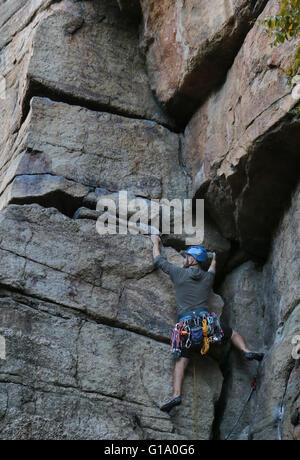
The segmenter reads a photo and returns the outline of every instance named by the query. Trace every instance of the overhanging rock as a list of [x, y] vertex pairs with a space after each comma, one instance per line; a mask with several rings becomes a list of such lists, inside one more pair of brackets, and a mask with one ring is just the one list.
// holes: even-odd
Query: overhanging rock
[[[184, 155], [185, 163], [189, 165], [195, 193], [205, 199], [209, 211], [225, 237], [238, 241], [245, 250], [253, 257], [263, 259], [268, 252], [270, 238], [298, 180], [300, 164], [299, 149], [300, 134], [298, 118], [289, 112], [300, 102], [291, 95], [292, 88], [288, 86], [286, 77], [282, 70], [287, 68], [291, 56], [296, 45], [296, 41], [290, 41], [277, 48], [271, 48], [270, 39], [262, 25], [256, 23], [249, 33], [229, 72], [225, 83], [197, 112], [190, 121], [185, 131], [185, 146]], [[278, 1], [270, 1], [259, 19], [278, 12]]]
[[177, 120], [179, 124], [184, 125], [199, 106], [213, 89], [223, 81], [228, 70], [247, 33], [252, 26], [251, 22], [257, 17], [266, 3], [266, 0], [253, 1], [245, 0], [232, 1], [222, 0], [212, 0], [205, 2], [197, 0], [175, 0], [171, 2], [167, 0], [140, 0], [143, 14], [143, 30], [141, 46], [145, 52], [148, 72], [152, 87], [161, 103]]

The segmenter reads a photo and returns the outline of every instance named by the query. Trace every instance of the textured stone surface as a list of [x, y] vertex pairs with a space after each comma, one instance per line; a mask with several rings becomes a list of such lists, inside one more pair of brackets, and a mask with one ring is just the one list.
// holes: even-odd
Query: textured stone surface
[[0, 4], [0, 26], [1, 30], [0, 47], [1, 48], [9, 43], [14, 37], [18, 33], [32, 21], [37, 13], [48, 8], [51, 3], [54, 3], [53, 0], [26, 0], [21, 3], [17, 0], [12, 0], [8, 1], [3, 0]]
[[78, 98], [83, 105], [87, 103], [110, 108], [110, 111], [115, 111], [142, 118], [151, 119], [165, 123], [169, 122], [156, 103], [151, 93], [143, 61], [138, 51], [136, 29], [129, 26], [125, 16], [120, 14], [117, 3], [107, 0], [100, 2], [83, 2], [62, 8], [61, 3], [57, 6], [56, 11], [41, 22], [35, 34], [33, 46], [33, 51], [28, 71], [29, 78], [34, 84], [38, 83], [50, 91], [54, 91], [62, 97]]
[[[262, 285], [261, 273], [255, 269], [253, 262], [247, 262], [236, 269], [229, 275], [227, 276], [221, 291], [225, 304], [222, 318], [230, 324], [233, 329], [243, 336], [250, 349], [260, 350], [263, 346], [263, 333], [262, 328], [263, 318]], [[239, 416], [250, 392], [250, 384], [254, 375], [257, 373], [257, 363], [249, 362], [245, 360], [239, 351], [235, 349], [231, 349], [228, 358], [228, 364], [226, 368], [226, 395], [222, 403], [222, 415], [219, 425], [219, 435], [221, 439], [225, 438], [233, 427], [235, 422]], [[229, 439], [247, 439], [249, 434], [249, 427], [252, 415], [249, 407], [241, 419], [237, 428]]]
[[[1, 435], [3, 439], [32, 437], [38, 439], [52, 438], [61, 439], [142, 439], [146, 438], [169, 439], [192, 439], [194, 435], [192, 409], [192, 371], [188, 372], [184, 390], [185, 406], [170, 418], [159, 411], [158, 407], [171, 393], [172, 358], [167, 343], [175, 317], [174, 296], [170, 281], [157, 271], [153, 272], [152, 245], [149, 239], [140, 235], [102, 238], [96, 233], [94, 221], [87, 220], [73, 221], [52, 208], [44, 209], [37, 205], [12, 205], [2, 212], [0, 224], [2, 267], [0, 278], [1, 289], [0, 332], [6, 339], [7, 354], [6, 361], [2, 362], [0, 375], [3, 398], [12, 392], [15, 396], [13, 405], [7, 404], [2, 423]], [[209, 438], [214, 415], [214, 406], [220, 394], [222, 379], [217, 363], [208, 358], [197, 362], [199, 409], [205, 415], [200, 422], [201, 439]], [[62, 421], [61, 410], [67, 403], [69, 408]], [[13, 293], [5, 288], [23, 293]]]
[[[266, 33], [263, 26], [256, 24], [249, 33], [229, 72], [224, 85], [204, 103], [186, 127], [184, 157], [191, 169], [194, 191], [206, 198], [206, 203], [211, 215], [217, 222], [224, 236], [237, 239], [253, 257], [266, 255], [271, 234], [298, 179], [299, 161], [298, 149], [300, 132], [298, 123], [288, 114], [297, 102], [291, 95], [291, 88], [287, 84], [285, 75], [281, 70], [287, 68], [290, 56], [295, 48], [295, 42], [291, 41], [278, 48], [271, 48], [271, 39]], [[277, 11], [279, 3], [275, 0], [268, 3], [260, 19]]]
[[300, 288], [299, 282], [300, 264], [299, 229], [300, 205], [300, 191], [299, 186], [293, 196], [290, 208], [286, 212], [274, 237], [270, 256], [263, 273], [264, 283], [264, 294], [263, 299], [265, 307], [264, 332], [264, 341], [269, 350], [262, 370], [262, 385], [257, 404], [255, 416], [258, 423], [253, 428], [256, 439], [274, 439], [280, 436], [284, 439], [293, 439], [294, 426], [291, 422], [291, 417], [296, 408], [300, 382], [299, 363], [292, 358], [293, 343], [292, 338], [300, 333], [300, 300], [299, 296]]
[[89, 192], [89, 188], [73, 181], [68, 180], [62, 177], [49, 174], [25, 175], [16, 176], [12, 182], [7, 187], [0, 197], [0, 208], [3, 209], [9, 204], [13, 203], [18, 204], [34, 202], [36, 203], [40, 200], [44, 205], [51, 206], [56, 206], [61, 212], [68, 213], [71, 217], [79, 206], [84, 198]]
[[[1, 216], [2, 230], [1, 238], [3, 243], [1, 249], [7, 268], [1, 275], [1, 284], [21, 289], [28, 294], [46, 299], [55, 303], [82, 311], [88, 311], [97, 318], [116, 319], [120, 292], [123, 282], [126, 278], [142, 276], [153, 270], [153, 264], [150, 252], [151, 243], [149, 239], [138, 235], [134, 237], [113, 235], [107, 240], [98, 235], [94, 222], [83, 220], [73, 221], [59, 213], [55, 208], [45, 209], [37, 205], [18, 206], [14, 205], [5, 210]], [[136, 256], [130, 248], [133, 238], [135, 242]], [[121, 266], [127, 266], [126, 272], [122, 272]], [[107, 245], [109, 241], [112, 246], [110, 252]], [[125, 258], [121, 263], [122, 253]], [[108, 271], [103, 267], [108, 266]], [[148, 257], [146, 254], [148, 246]]]
[[141, 0], [143, 16], [143, 46], [146, 54], [148, 71], [153, 89], [155, 90], [158, 98], [182, 124], [186, 122], [193, 112], [206, 97], [211, 90], [224, 79], [225, 75], [247, 32], [251, 26], [250, 21], [257, 16], [265, 4], [266, 0], [261, 0], [257, 2], [241, 0], [230, 1], [224, 0], [203, 1], [195, 0], [177, 0], [171, 1]]
[[[187, 197], [189, 189], [189, 178], [180, 162], [180, 137], [157, 123], [171, 125], [152, 96], [137, 45], [137, 32], [112, 2], [80, 2], [64, 1], [51, 4], [30, 3], [32, 15], [24, 16], [24, 22], [16, 25], [21, 13], [16, 6], [10, 22], [1, 56], [1, 73], [5, 67], [7, 98], [1, 102], [1, 118], [7, 122], [1, 125], [1, 193], [0, 242], [2, 261], [0, 280], [0, 333], [6, 344], [5, 360], [1, 358], [0, 387], [1, 439], [192, 439], [194, 435], [192, 384], [192, 371], [188, 371], [184, 389], [185, 407], [169, 416], [160, 412], [158, 407], [171, 395], [173, 362], [168, 341], [176, 317], [174, 295], [170, 280], [153, 268], [151, 239], [140, 235], [99, 237], [90, 209], [76, 221], [69, 218], [99, 186], [112, 191], [124, 189], [148, 198]], [[217, 363], [208, 358], [207, 362], [200, 361], [197, 367], [199, 390], [199, 410], [206, 414], [199, 426], [202, 439], [210, 438], [215, 404], [221, 391], [222, 379]]]
[[293, 414], [298, 411], [299, 403], [298, 399], [299, 383], [299, 362], [292, 357], [293, 344], [292, 340], [300, 331], [299, 275], [300, 269], [299, 244], [299, 219], [300, 205], [298, 188], [293, 197], [291, 206], [280, 223], [272, 244], [272, 249], [267, 263], [262, 270], [255, 267], [251, 261], [238, 268], [227, 277], [221, 291], [225, 302], [224, 315], [229, 318], [233, 327], [242, 333], [251, 348], [265, 349], [266, 355], [261, 365], [247, 363], [241, 359], [236, 351], [231, 351], [225, 381], [225, 392], [223, 396], [223, 414], [220, 426], [220, 435], [223, 439], [238, 416], [242, 407], [242, 403], [246, 401], [252, 376], [257, 374], [258, 388], [249, 408], [233, 435], [232, 439], [244, 438], [257, 439], [293, 439], [297, 434], [298, 421], [297, 416], [292, 419]]
[[[167, 346], [128, 332], [90, 322], [76, 317], [69, 311], [58, 310], [55, 305], [19, 296], [18, 300], [11, 298], [11, 293], [1, 293], [1, 331], [7, 338], [7, 360], [1, 363], [1, 400], [6, 399], [6, 409], [1, 418], [1, 439], [116, 439], [142, 439], [152, 435], [164, 438], [172, 438], [173, 424], [169, 417], [162, 414], [152, 401], [156, 395], [160, 377], [156, 374], [160, 368], [136, 367], [136, 373], [132, 372], [131, 360], [123, 354], [122, 358], [127, 366], [120, 366], [120, 339], [123, 343], [130, 342], [130, 350], [137, 349], [146, 357], [149, 352], [152, 356], [159, 353], [169, 371], [170, 361]], [[144, 381], [151, 383], [150, 377], [154, 377], [147, 394], [143, 390]], [[166, 380], [166, 373], [161, 373], [161, 378]], [[139, 405], [138, 399], [144, 403]], [[131, 382], [136, 384], [136, 390]], [[124, 352], [129, 349], [124, 347]]]
[[0, 103], [0, 117], [6, 122], [0, 124], [0, 151], [9, 142], [13, 142], [22, 119], [23, 103], [27, 89], [27, 72], [30, 56], [33, 35], [36, 27], [40, 20], [46, 13], [45, 11], [53, 1], [49, 0], [45, 1], [29, 0], [21, 3], [15, 0], [1, 4], [1, 16], [0, 53], [0, 74], [5, 83], [5, 91], [1, 94]]
[[294, 367], [296, 364], [291, 355], [292, 351], [292, 338], [299, 333], [300, 323], [300, 309], [298, 304], [283, 326], [277, 328], [277, 336], [265, 360], [263, 368], [261, 372], [261, 385], [254, 414], [256, 422], [252, 427], [252, 431], [254, 439], [293, 439], [293, 434], [294, 428], [291, 422], [291, 416], [296, 407], [299, 388], [300, 378], [299, 374]]
[[[66, 217], [53, 208], [46, 209], [36, 205], [17, 206], [12, 204], [1, 214], [1, 251], [6, 268], [1, 275], [1, 284], [19, 289], [29, 295], [38, 297], [57, 304], [84, 312], [100, 320], [123, 322], [125, 326], [147, 335], [148, 333], [168, 340], [172, 326], [176, 319], [175, 300], [172, 285], [168, 276], [154, 269], [152, 257], [152, 245], [149, 237], [141, 235], [112, 235], [100, 236], [96, 231], [95, 221], [89, 220], [72, 220]], [[183, 258], [173, 249], [166, 247], [166, 255], [171, 262], [182, 265]]]
[[2, 155], [2, 177], [1, 192], [17, 174], [53, 174], [91, 187], [105, 187], [114, 191], [125, 189], [139, 195], [154, 198], [164, 197], [169, 198], [187, 196], [189, 184], [189, 179], [179, 161], [179, 142], [178, 135], [151, 121], [131, 119], [102, 112], [96, 112], [76, 106], [54, 102], [48, 99], [34, 97], [31, 102], [31, 108], [28, 118], [22, 126], [13, 148], [8, 148]]
[[108, 109], [112, 112], [126, 114], [138, 118], [145, 118], [158, 121], [166, 125], [172, 125], [157, 104], [151, 92], [143, 60], [138, 49], [138, 37], [136, 27], [127, 22], [125, 17], [120, 12], [117, 2], [106, 1], [102, 2], [90, 1], [77, 2], [72, 0], [54, 1], [28, 0], [22, 3], [14, 1], [1, 5], [0, 74], [5, 80], [5, 99], [0, 98], [0, 117], [6, 121], [0, 125], [0, 150], [7, 142], [12, 143], [21, 124], [28, 112], [30, 98], [35, 95], [46, 95], [59, 100], [66, 100], [99, 110]]

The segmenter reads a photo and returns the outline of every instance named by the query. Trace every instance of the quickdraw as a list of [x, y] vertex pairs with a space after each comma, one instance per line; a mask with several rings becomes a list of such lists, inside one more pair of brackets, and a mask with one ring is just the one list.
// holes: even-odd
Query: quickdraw
[[181, 355], [181, 350], [184, 345], [188, 349], [191, 345], [191, 333], [190, 328], [187, 321], [180, 321], [180, 322], [176, 324], [173, 330], [171, 342], [171, 349], [174, 356], [175, 357], [180, 357]]
[[171, 344], [171, 349], [173, 356], [177, 358], [181, 356], [182, 347], [188, 348], [192, 346], [201, 346], [201, 354], [204, 355], [209, 351], [210, 343], [220, 342], [224, 335], [219, 322], [218, 317], [214, 312], [209, 314], [205, 312], [193, 317], [189, 316], [185, 317], [175, 325], [172, 335]]

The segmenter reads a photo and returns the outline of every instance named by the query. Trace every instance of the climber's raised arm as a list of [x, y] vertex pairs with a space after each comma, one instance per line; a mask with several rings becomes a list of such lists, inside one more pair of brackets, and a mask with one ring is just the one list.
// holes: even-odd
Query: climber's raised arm
[[216, 270], [216, 254], [214, 251], [212, 261], [210, 266], [208, 270], [210, 272], [214, 272], [215, 274]]
[[157, 235], [151, 235], [151, 239], [153, 244], [153, 257], [154, 259], [159, 256], [160, 256], [160, 237]]
[[153, 254], [154, 262], [156, 267], [161, 269], [164, 272], [169, 275], [172, 280], [175, 281], [180, 274], [180, 272], [184, 269], [179, 267], [178, 266], [167, 261], [166, 257], [162, 256], [160, 250], [160, 243], [161, 241], [159, 236], [157, 235], [153, 235], [152, 234], [151, 239], [153, 243]]

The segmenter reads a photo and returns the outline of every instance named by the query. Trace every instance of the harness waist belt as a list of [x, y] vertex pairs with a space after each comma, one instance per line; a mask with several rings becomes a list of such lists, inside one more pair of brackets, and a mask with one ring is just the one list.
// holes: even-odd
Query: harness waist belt
[[204, 314], [208, 314], [207, 310], [204, 310], [196, 313], [195, 311], [188, 312], [185, 316], [180, 317], [178, 320], [178, 322], [180, 322], [186, 319], [192, 319], [200, 316]]

